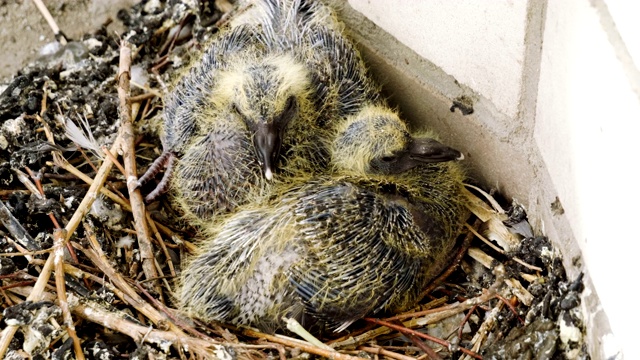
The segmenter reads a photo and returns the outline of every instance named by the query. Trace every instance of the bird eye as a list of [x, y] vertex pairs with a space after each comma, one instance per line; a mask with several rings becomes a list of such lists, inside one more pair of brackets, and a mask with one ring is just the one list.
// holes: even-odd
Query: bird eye
[[382, 157], [381, 160], [385, 162], [391, 162], [396, 160], [396, 156], [384, 156], [386, 157]]

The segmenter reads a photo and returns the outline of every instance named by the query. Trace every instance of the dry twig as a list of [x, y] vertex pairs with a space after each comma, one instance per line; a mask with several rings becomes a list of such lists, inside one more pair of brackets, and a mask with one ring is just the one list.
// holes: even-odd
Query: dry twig
[[[135, 158], [135, 137], [133, 129], [133, 122], [131, 112], [131, 103], [129, 99], [130, 87], [131, 49], [127, 41], [122, 40], [120, 51], [120, 59], [118, 75], [118, 94], [120, 102], [119, 110], [121, 121], [121, 135], [123, 139], [122, 146], [125, 170], [125, 175], [134, 221], [134, 226], [136, 230], [143, 270], [147, 279], [154, 279], [158, 277], [158, 273], [155, 266], [153, 250], [150, 239], [149, 232], [146, 222], [144, 202], [140, 191], [137, 187], [137, 172]], [[162, 298], [162, 289], [158, 283], [154, 281], [156, 290]]]
[[362, 358], [349, 356], [338, 352], [334, 350], [329, 350], [315, 346], [307, 342], [280, 335], [271, 335], [248, 329], [242, 331], [243, 334], [251, 337], [264, 339], [273, 342], [285, 345], [294, 348], [298, 348], [308, 353], [338, 360], [354, 360], [358, 359], [365, 360]]
[[[403, 326], [397, 325], [387, 321], [370, 318], [366, 318], [365, 320], [390, 328], [405, 334], [409, 334], [426, 339], [433, 342], [437, 343], [447, 348], [451, 348], [451, 344], [448, 341], [437, 338], [424, 333], [420, 332], [407, 328]], [[464, 348], [460, 347], [458, 349], [464, 353], [477, 359], [481, 359], [480, 355], [474, 352]], [[429, 354], [432, 358], [437, 359], [437, 354], [435, 358], [432, 354]]]
[[64, 277], [64, 250], [66, 234], [64, 229], [56, 229], [54, 232], [54, 254], [55, 279], [58, 302], [62, 312], [68, 335], [73, 341], [76, 359], [83, 360], [84, 356], [79, 339], [76, 333], [73, 321], [69, 308]]
[[32, 0], [45, 19], [52, 30], [55, 36], [59, 42], [63, 45], [67, 45], [67, 40], [63, 33], [62, 33], [55, 20], [50, 13], [44, 4], [41, 0]]

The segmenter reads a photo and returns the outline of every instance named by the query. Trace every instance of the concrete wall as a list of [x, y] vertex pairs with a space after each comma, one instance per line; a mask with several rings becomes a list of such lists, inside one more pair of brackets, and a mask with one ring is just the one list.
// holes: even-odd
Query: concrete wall
[[[501, 0], [491, 1], [461, 0], [453, 2], [444, 0], [418, 1], [351, 0], [339, 10], [376, 74], [410, 121], [435, 128], [451, 144], [464, 150], [470, 160], [473, 177], [526, 205], [531, 220], [537, 230], [549, 236], [563, 254], [569, 277], [575, 277], [581, 270], [586, 273], [582, 305], [587, 323], [590, 351], [594, 359], [621, 357], [620, 345], [627, 359], [640, 358], [640, 353], [634, 341], [640, 316], [633, 306], [638, 236], [633, 226], [640, 194], [633, 188], [636, 170], [631, 166], [640, 153], [640, 142], [634, 141], [640, 129], [640, 24], [635, 18], [640, 10], [640, 3], [609, 0]], [[474, 107], [474, 114], [451, 113], [449, 109], [456, 99], [463, 99]]]

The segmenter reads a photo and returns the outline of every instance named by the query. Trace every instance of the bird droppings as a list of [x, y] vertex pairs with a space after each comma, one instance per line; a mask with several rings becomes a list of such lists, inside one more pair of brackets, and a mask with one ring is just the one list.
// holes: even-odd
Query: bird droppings
[[464, 116], [473, 114], [474, 110], [473, 106], [475, 101], [469, 96], [465, 95], [461, 95], [453, 100], [450, 109], [451, 112], [454, 112], [457, 108]]
[[31, 356], [42, 356], [42, 358], [50, 358], [49, 346], [60, 334], [63, 330], [50, 321], [61, 315], [61, 309], [50, 302], [40, 302], [34, 303], [29, 301], [25, 301], [17, 305], [10, 307], [4, 309], [3, 313], [4, 321], [9, 325], [20, 327], [22, 329], [23, 341], [22, 349]]
[[[3, 312], [0, 328], [17, 330], [4, 351], [7, 359], [40, 358], [72, 358], [75, 353], [73, 339], [69, 336], [55, 288], [55, 269], [38, 299], [26, 301], [45, 266], [47, 258], [54, 243], [54, 218], [61, 227], [67, 226], [90, 188], [83, 176], [94, 179], [102, 161], [90, 151], [80, 148], [65, 135], [67, 122], [74, 121], [81, 133], [85, 118], [90, 130], [84, 137], [100, 145], [93, 149], [106, 159], [103, 148], [110, 149], [120, 129], [118, 108], [117, 77], [120, 38], [103, 27], [72, 41], [68, 46], [52, 45], [46, 55], [16, 73], [9, 83], [0, 85], [0, 200], [10, 213], [0, 211], [0, 291]], [[272, 337], [214, 322], [206, 324], [175, 311], [175, 279], [180, 275], [184, 261], [202, 236], [172, 204], [172, 194], [146, 206], [151, 218], [152, 259], [144, 258], [134, 226], [126, 177], [115, 167], [109, 174], [102, 193], [96, 200], [71, 237], [65, 252], [64, 277], [70, 313], [86, 359], [149, 358], [159, 359], [206, 358], [243, 359], [309, 357], [314, 350], [297, 343], [281, 344], [283, 337]], [[483, 203], [489, 199], [472, 189], [484, 208], [472, 212], [488, 224], [474, 229], [492, 240], [493, 248], [474, 237], [471, 252], [485, 259], [482, 263], [464, 254], [460, 265], [422, 301], [416, 312], [430, 309], [430, 314], [401, 318], [409, 326], [448, 341], [447, 346], [425, 341], [444, 359], [458, 359], [464, 355], [459, 349], [471, 349], [486, 359], [589, 359], [581, 310], [582, 278], [568, 279], [558, 250], [527, 221], [525, 209], [516, 204], [500, 203], [507, 212]], [[134, 67], [142, 76], [135, 79], [143, 88], [132, 85], [131, 95], [136, 119], [135, 151], [139, 176], [162, 151], [159, 130], [163, 106], [163, 94], [217, 31], [218, 21], [233, 18], [215, 6], [228, 5], [226, 1], [200, 2], [188, 0], [142, 1], [130, 9], [121, 9], [116, 20], [127, 28], [120, 36], [134, 44]], [[319, 339], [346, 355], [375, 359], [382, 350], [415, 358], [425, 355], [407, 336], [360, 320], [350, 325], [348, 331]], [[160, 272], [155, 279], [146, 279], [142, 266], [149, 259]], [[458, 98], [451, 110], [473, 111], [473, 102]], [[141, 189], [145, 195], [156, 184], [150, 183]], [[281, 262], [289, 261], [294, 257], [288, 253]], [[28, 174], [25, 178], [18, 176], [17, 170]]]

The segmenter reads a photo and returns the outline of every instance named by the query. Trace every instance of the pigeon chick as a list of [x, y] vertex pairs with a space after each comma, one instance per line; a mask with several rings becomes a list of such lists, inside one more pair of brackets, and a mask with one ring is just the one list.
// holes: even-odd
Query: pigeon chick
[[206, 321], [216, 320], [259, 327], [267, 332], [282, 328], [282, 316], [292, 317], [305, 324], [342, 330], [357, 319], [385, 311], [398, 311], [415, 305], [421, 291], [446, 265], [467, 214], [461, 193], [463, 172], [458, 164], [450, 161], [463, 158], [460, 153], [427, 136], [411, 136], [397, 114], [387, 108], [370, 106], [347, 118], [337, 129], [331, 147], [332, 175], [314, 176], [295, 184], [274, 189], [272, 198], [261, 203], [249, 205], [206, 229], [209, 236], [201, 243], [199, 253], [191, 259], [183, 270], [177, 295], [181, 308], [188, 314]]
[[[253, 189], [265, 188], [265, 179], [270, 180], [283, 143], [289, 148], [301, 149], [295, 136], [300, 128], [307, 128], [306, 119], [314, 119], [316, 113], [310, 99], [310, 79], [307, 69], [289, 53], [272, 51], [257, 27], [241, 26], [220, 34], [212, 42], [209, 48], [166, 97], [164, 115], [163, 154], [139, 181], [141, 185], [152, 178], [160, 167], [166, 166], [165, 176], [157, 188], [146, 197], [150, 201], [171, 186], [176, 192], [176, 200], [190, 219], [205, 220], [219, 213], [224, 213], [245, 202]], [[304, 148], [316, 154], [320, 143], [311, 143]], [[322, 134], [319, 130], [310, 134]]]
[[167, 167], [160, 185], [145, 198], [149, 202], [171, 187], [174, 191], [176, 202], [193, 223], [210, 220], [214, 215], [227, 213], [265, 191], [280, 161], [281, 173], [280, 180], [287, 181], [301, 173], [325, 171], [328, 161], [328, 141], [334, 121], [356, 111], [362, 105], [379, 98], [378, 90], [366, 75], [366, 69], [353, 45], [338, 30], [339, 24], [328, 8], [318, 2], [283, 0], [254, 1], [257, 12], [248, 11], [232, 22], [230, 28], [222, 31], [213, 40], [204, 54], [181, 79], [165, 99], [163, 153], [140, 179], [139, 184], [147, 183], [163, 167]]

